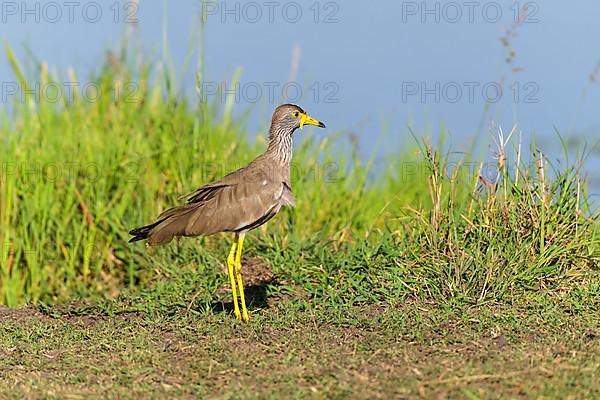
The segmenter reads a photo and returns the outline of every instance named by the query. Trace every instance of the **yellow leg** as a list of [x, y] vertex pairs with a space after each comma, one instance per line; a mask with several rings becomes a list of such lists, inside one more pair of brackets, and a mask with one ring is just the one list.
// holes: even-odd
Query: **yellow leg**
[[246, 306], [245, 301], [244, 291], [241, 271], [242, 267], [241, 260], [242, 253], [245, 234], [239, 234], [238, 237], [237, 248], [237, 252], [235, 262], [235, 266], [237, 278], [237, 282], [240, 294], [241, 305], [242, 311], [242, 319], [245, 323], [249, 321], [249, 317]]
[[227, 259], [227, 263], [228, 271], [230, 279], [234, 308], [234, 313], [237, 319], [242, 320], [238, 304], [236, 284], [234, 273], [235, 263], [236, 265], [235, 258], [237, 244], [238, 243], [234, 242], [231, 248], [229, 255]]

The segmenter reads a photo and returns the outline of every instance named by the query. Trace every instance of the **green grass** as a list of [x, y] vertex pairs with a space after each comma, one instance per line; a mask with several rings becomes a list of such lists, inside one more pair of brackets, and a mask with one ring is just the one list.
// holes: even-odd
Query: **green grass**
[[[267, 226], [254, 232], [248, 243], [249, 256], [261, 255], [272, 264], [279, 279], [303, 288], [314, 297], [353, 302], [383, 301], [409, 295], [424, 298], [461, 298], [470, 301], [500, 300], [535, 288], [558, 289], [581, 283], [597, 272], [599, 256], [598, 211], [588, 205], [585, 181], [580, 178], [581, 170], [570, 165], [554, 174], [544, 156], [522, 150], [518, 139], [499, 137], [495, 166], [499, 172], [492, 182], [465, 168], [472, 159], [451, 166], [446, 156], [417, 138], [412, 150], [398, 151], [385, 167], [374, 172], [371, 163], [337, 149], [335, 133], [317, 141], [309, 132], [298, 133], [292, 179], [299, 206], [285, 212]], [[112, 56], [93, 81], [101, 85], [104, 96], [96, 103], [77, 97], [69, 103], [33, 102], [14, 102], [11, 115], [1, 120], [3, 170], [0, 191], [0, 241], [3, 245], [0, 302], [11, 306], [42, 301], [49, 303], [90, 296], [114, 297], [124, 288], [146, 287], [159, 270], [171, 274], [185, 267], [199, 271], [209, 294], [225, 280], [219, 270], [230, 236], [185, 240], [152, 253], [126, 243], [130, 229], [152, 220], [164, 209], [178, 203], [177, 197], [250, 161], [265, 148], [264, 136], [250, 143], [241, 121], [219, 115], [219, 105], [190, 106], [185, 98], [171, 94], [173, 83], [155, 74], [148, 65], [132, 65], [124, 52], [120, 60]], [[28, 75], [7, 45], [7, 54], [18, 81], [28, 87], [62, 81], [41, 64]], [[135, 82], [139, 89], [134, 98], [109, 96], [114, 82]]]
[[[23, 311], [2, 310], [0, 377], [7, 397], [14, 392], [33, 397], [165, 395], [179, 396], [266, 397], [270, 393], [292, 392], [296, 397], [349, 397], [431, 396], [476, 398], [511, 397], [585, 398], [597, 393], [600, 238], [598, 206], [590, 203], [580, 164], [586, 153], [557, 171], [533, 145], [530, 149], [515, 134], [498, 133], [493, 165], [498, 175], [483, 177], [477, 159], [466, 157], [458, 165], [415, 133], [412, 144], [393, 153], [382, 169], [344, 149], [347, 145], [335, 132], [336, 121], [326, 121], [334, 129], [318, 140], [307, 130], [297, 134], [292, 183], [298, 204], [248, 236], [245, 261], [252, 322], [242, 327], [228, 313], [231, 307], [223, 265], [231, 235], [184, 240], [153, 251], [127, 243], [128, 230], [152, 220], [165, 208], [178, 204], [177, 197], [250, 161], [266, 147], [263, 135], [251, 141], [242, 120], [231, 117], [231, 104], [195, 104], [175, 92], [174, 77], [133, 61], [125, 52], [108, 60], [91, 79], [101, 85], [104, 96], [96, 103], [77, 97], [71, 102], [21, 101], [0, 113], [2, 175], [0, 179], [0, 303], [12, 307], [31, 305]], [[65, 79], [40, 64], [26, 72], [8, 45], [5, 50], [16, 79], [24, 86], [78, 79], [74, 71]], [[131, 102], [109, 96], [115, 82], [135, 82], [139, 89]]]

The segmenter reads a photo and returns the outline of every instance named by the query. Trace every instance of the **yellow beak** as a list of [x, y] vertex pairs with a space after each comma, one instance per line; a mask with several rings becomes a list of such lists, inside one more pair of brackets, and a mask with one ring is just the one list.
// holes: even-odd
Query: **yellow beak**
[[306, 114], [302, 114], [301, 116], [300, 127], [301, 129], [305, 125], [312, 125], [324, 128], [326, 127], [325, 124], [311, 117]]

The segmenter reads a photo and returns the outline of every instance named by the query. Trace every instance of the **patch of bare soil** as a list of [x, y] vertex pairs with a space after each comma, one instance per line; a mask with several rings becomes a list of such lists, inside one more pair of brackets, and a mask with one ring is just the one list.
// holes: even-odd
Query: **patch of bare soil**
[[41, 320], [51, 320], [51, 318], [38, 310], [35, 306], [28, 306], [17, 308], [9, 308], [4, 306], [0, 306], [0, 320], [7, 320], [22, 321], [34, 319]]
[[[272, 283], [276, 283], [276, 279], [272, 268], [268, 261], [261, 257], [247, 258], [242, 258], [242, 273], [244, 286], [245, 288], [255, 286], [264, 286]], [[228, 282], [217, 291], [217, 295], [220, 295], [231, 292], [231, 288]], [[223, 273], [227, 274], [228, 272], [224, 266]]]
[[263, 258], [257, 257], [246, 259], [245, 257], [242, 262], [243, 267], [242, 270], [244, 280], [244, 284], [250, 286], [273, 283], [276, 281], [272, 266]]

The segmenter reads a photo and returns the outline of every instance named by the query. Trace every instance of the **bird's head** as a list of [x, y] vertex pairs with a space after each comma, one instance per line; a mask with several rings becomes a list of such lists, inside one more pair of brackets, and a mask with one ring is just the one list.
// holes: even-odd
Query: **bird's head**
[[285, 132], [293, 133], [296, 129], [301, 128], [305, 125], [312, 125], [325, 128], [325, 124], [307, 115], [305, 111], [297, 105], [289, 104], [285, 104], [276, 108], [273, 114], [271, 128], [272, 131]]

